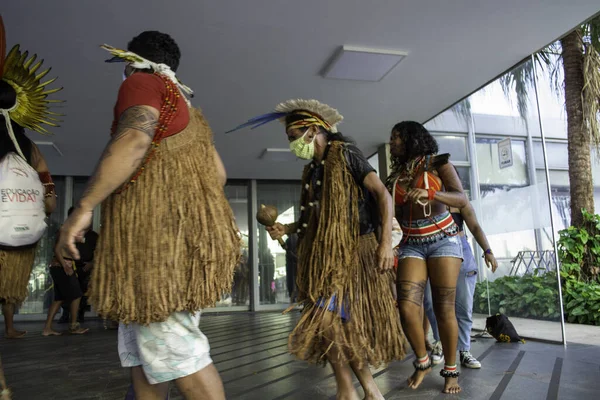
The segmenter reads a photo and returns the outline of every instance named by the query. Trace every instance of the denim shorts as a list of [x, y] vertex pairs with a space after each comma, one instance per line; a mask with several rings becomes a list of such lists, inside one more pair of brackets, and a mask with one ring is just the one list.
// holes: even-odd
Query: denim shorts
[[408, 258], [416, 258], [424, 260], [435, 258], [447, 257], [463, 259], [463, 253], [461, 240], [460, 236], [447, 236], [433, 243], [413, 244], [403, 243], [398, 248], [398, 259], [401, 260]]

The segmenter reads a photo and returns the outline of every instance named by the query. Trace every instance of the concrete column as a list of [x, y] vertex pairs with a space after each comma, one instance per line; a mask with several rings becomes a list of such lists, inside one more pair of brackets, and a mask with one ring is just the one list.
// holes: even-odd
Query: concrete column
[[379, 164], [379, 175], [381, 180], [385, 182], [385, 179], [390, 175], [391, 171], [391, 164], [389, 144], [387, 143], [380, 145], [377, 152], [378, 156]]

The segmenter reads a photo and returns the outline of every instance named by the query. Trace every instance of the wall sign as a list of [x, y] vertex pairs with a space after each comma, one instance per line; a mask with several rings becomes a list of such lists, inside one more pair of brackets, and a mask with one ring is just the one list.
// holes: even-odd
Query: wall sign
[[502, 169], [510, 167], [513, 165], [513, 156], [512, 151], [511, 140], [512, 139], [508, 138], [498, 142], [499, 169]]

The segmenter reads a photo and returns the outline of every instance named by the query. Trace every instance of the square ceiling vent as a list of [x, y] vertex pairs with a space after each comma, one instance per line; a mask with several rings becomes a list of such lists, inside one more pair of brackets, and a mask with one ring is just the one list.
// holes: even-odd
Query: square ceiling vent
[[355, 80], [362, 81], [376, 82], [380, 81], [388, 74], [407, 56], [407, 52], [398, 51], [374, 49], [346, 46], [342, 46], [335, 54], [323, 71], [322, 76], [329, 79]]

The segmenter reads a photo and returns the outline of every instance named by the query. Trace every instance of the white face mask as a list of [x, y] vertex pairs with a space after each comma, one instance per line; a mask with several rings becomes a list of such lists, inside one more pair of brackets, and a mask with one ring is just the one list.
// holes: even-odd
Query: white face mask
[[315, 153], [315, 143], [314, 143], [316, 136], [313, 137], [311, 141], [308, 144], [304, 139], [310, 130], [310, 128], [306, 130], [303, 136], [295, 140], [290, 143], [290, 149], [298, 158], [302, 159], [309, 160], [313, 158]]

